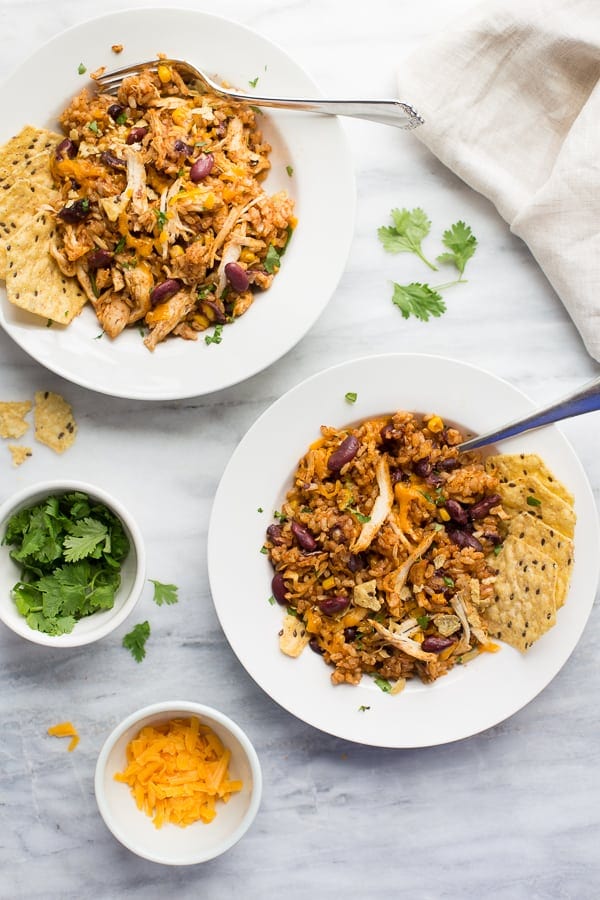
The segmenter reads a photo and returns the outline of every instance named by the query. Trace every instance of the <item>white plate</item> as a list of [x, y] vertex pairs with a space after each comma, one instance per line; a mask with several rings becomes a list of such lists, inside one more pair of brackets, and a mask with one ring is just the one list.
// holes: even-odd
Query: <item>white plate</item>
[[[287, 352], [303, 337], [327, 304], [342, 274], [353, 234], [355, 194], [353, 169], [346, 139], [337, 119], [282, 111], [263, 115], [263, 132], [272, 145], [272, 168], [264, 186], [269, 194], [285, 188], [295, 200], [298, 224], [272, 288], [259, 296], [248, 313], [224, 329], [222, 344], [206, 346], [202, 334], [197, 342], [169, 339], [150, 354], [135, 327], [111, 342], [107, 336], [96, 339], [101, 330], [92, 309], [87, 307], [69, 327], [46, 327], [46, 321], [21, 311], [7, 302], [4, 288], [0, 289], [0, 325], [28, 353], [46, 367], [73, 382], [109, 395], [138, 399], [161, 400], [203, 395], [239, 382], [264, 369]], [[271, 95], [316, 96], [320, 93], [308, 75], [282, 51], [261, 36], [240, 25], [199, 12], [168, 9], [148, 9], [111, 14], [66, 31], [38, 51], [0, 87], [0, 144], [28, 123], [57, 129], [57, 115], [90, 79], [76, 71], [82, 61], [90, 72], [103, 65], [110, 69], [156, 57], [158, 51], [196, 63], [242, 90], [249, 90], [248, 82], [258, 77], [256, 90]], [[119, 41], [125, 48], [117, 57], [110, 49]], [[330, 216], [323, 213], [330, 210], [336, 221], [332, 228]], [[292, 166], [293, 176], [287, 175], [286, 166]]]
[[[554, 425], [501, 443], [503, 452], [537, 452], [576, 496], [575, 562], [569, 598], [558, 614], [557, 624], [524, 655], [504, 644], [497, 654], [484, 654], [463, 667], [458, 667], [431, 686], [412, 681], [397, 697], [382, 693], [370, 678], [364, 677], [359, 686], [331, 686], [331, 669], [308, 647], [297, 660], [284, 656], [277, 647], [282, 608], [268, 604], [272, 569], [261, 548], [273, 511], [281, 506], [297, 464], [323, 423], [337, 427], [359, 419], [400, 409], [421, 412], [435, 412], [480, 434], [531, 411], [535, 405], [514, 387], [491, 374], [459, 362], [432, 356], [396, 354], [359, 359], [331, 368], [301, 383], [272, 405], [249, 430], [233, 454], [217, 490], [209, 528], [208, 559], [211, 590], [217, 613], [230, 645], [249, 674], [279, 704], [304, 721], [330, 734], [367, 745], [402, 748], [431, 746], [464, 738], [501, 722], [533, 699], [554, 677], [571, 654], [583, 630], [592, 607], [599, 574], [599, 531], [593, 496], [581, 464], [564, 436]], [[346, 392], [356, 392], [359, 398], [352, 406], [345, 399]]]

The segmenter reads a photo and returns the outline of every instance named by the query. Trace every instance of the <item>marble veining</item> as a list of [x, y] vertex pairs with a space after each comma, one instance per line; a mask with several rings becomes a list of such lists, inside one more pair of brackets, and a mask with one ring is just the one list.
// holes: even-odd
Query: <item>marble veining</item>
[[[310, 332], [280, 361], [247, 382], [207, 397], [155, 404], [104, 397], [65, 382], [43, 369], [0, 332], [1, 399], [25, 398], [41, 387], [63, 392], [75, 408], [81, 430], [74, 448], [62, 458], [41, 446], [22, 468], [12, 468], [7, 448], [0, 446], [0, 497], [42, 478], [69, 477], [109, 484], [137, 516], [147, 544], [149, 577], [180, 585], [180, 604], [157, 609], [147, 584], [136, 616], [152, 618], [152, 635], [143, 665], [137, 665], [119, 644], [127, 627], [96, 645], [57, 654], [0, 630], [0, 898], [35, 900], [151, 900], [165, 896], [221, 898], [339, 898], [414, 897], [423, 900], [492, 897], [496, 900], [591, 900], [600, 894], [599, 831], [600, 746], [598, 707], [600, 622], [596, 606], [575, 652], [548, 688], [514, 717], [466, 741], [422, 750], [392, 751], [355, 745], [319, 732], [280, 709], [245, 673], [223, 637], [209, 594], [205, 545], [212, 498], [228, 458], [248, 427], [271, 402], [302, 379], [328, 365], [372, 352], [413, 351], [450, 355], [489, 369], [541, 402], [553, 399], [598, 372], [565, 311], [524, 244], [512, 235], [491, 204], [464, 185], [411, 136], [382, 126], [345, 121], [356, 173], [358, 197], [355, 236], [345, 273], [330, 303]], [[263, 765], [265, 784], [262, 808], [249, 834], [225, 856], [196, 868], [169, 869], [136, 858], [111, 837], [97, 811], [92, 786], [96, 757], [108, 732], [127, 714], [151, 701], [178, 697], [202, 700], [233, 716], [254, 740]], [[472, 3], [465, 2], [374, 0], [365, 7], [336, 0], [253, 0], [182, 0], [181, 4], [80, 0], [0, 0], [0, 77], [4, 77], [36, 48], [64, 28], [107, 11], [152, 5], [193, 7], [235, 19], [263, 33], [300, 61], [328, 96], [394, 95], [396, 64], [404, 53]], [[384, 254], [374, 234], [393, 206], [423, 206], [438, 233], [459, 217], [470, 223], [480, 242], [465, 284], [447, 292], [447, 315], [426, 324], [403, 320], [390, 301], [391, 281], [424, 278], [417, 259]], [[597, 495], [600, 488], [599, 413], [563, 424]], [[67, 754], [65, 743], [45, 737], [49, 723], [73, 718], [83, 738], [75, 753]]]

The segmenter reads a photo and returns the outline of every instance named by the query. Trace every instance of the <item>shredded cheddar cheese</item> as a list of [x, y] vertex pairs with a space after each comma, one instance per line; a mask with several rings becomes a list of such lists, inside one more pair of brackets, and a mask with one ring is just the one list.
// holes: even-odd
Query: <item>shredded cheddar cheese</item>
[[139, 809], [152, 818], [156, 829], [168, 822], [184, 827], [199, 820], [208, 823], [215, 819], [217, 800], [227, 802], [232, 794], [243, 789], [241, 780], [230, 780], [228, 769], [231, 753], [209, 727], [202, 724], [197, 717], [187, 719], [176, 719], [143, 728], [127, 747], [127, 766], [125, 770], [114, 775], [115, 780], [128, 784]]
[[50, 736], [63, 737], [71, 737], [68, 747], [68, 751], [72, 752], [78, 744], [80, 739], [77, 731], [71, 722], [63, 722], [48, 728], [48, 733]]

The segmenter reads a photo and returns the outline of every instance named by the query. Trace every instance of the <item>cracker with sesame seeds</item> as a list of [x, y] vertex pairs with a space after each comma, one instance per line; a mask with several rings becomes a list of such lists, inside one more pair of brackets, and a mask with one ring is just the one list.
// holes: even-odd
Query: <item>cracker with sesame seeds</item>
[[512, 518], [509, 525], [509, 533], [538, 551], [546, 554], [552, 558], [557, 565], [556, 604], [557, 609], [564, 605], [568, 592], [574, 558], [574, 545], [573, 541], [554, 529], [544, 524], [544, 522], [526, 512], [522, 512]]
[[551, 557], [526, 543], [515, 535], [510, 535], [505, 541], [497, 558], [498, 573], [494, 585], [494, 597], [492, 603], [481, 613], [490, 635], [504, 641], [522, 652], [526, 651], [538, 639], [556, 623], [556, 590], [558, 565]]
[[491, 457], [486, 462], [486, 466], [489, 472], [497, 475], [502, 480], [511, 480], [516, 476], [526, 478], [535, 475], [544, 485], [550, 491], [572, 506], [574, 502], [574, 497], [547, 466], [538, 454], [532, 454], [523, 453], [519, 454], [503, 454]]
[[0, 278], [6, 278], [7, 270], [7, 249], [14, 234], [35, 215], [40, 212], [42, 207], [53, 202], [59, 195], [52, 187], [52, 182], [48, 171], [47, 177], [38, 178], [34, 176], [25, 178], [14, 183], [6, 190], [0, 189]]
[[25, 417], [30, 411], [33, 404], [29, 401], [0, 401], [0, 437], [17, 439], [21, 437], [25, 434], [29, 427]]
[[0, 147], [0, 190], [6, 181], [13, 183], [26, 172], [30, 172], [36, 158], [41, 154], [49, 154], [63, 138], [61, 135], [49, 130], [27, 125], [16, 135]]
[[32, 449], [26, 446], [9, 444], [8, 448], [11, 454], [14, 466], [17, 467], [21, 465], [27, 459], [32, 456]]
[[48, 391], [35, 393], [35, 405], [34, 412], [35, 438], [58, 453], [62, 453], [74, 443], [77, 429], [71, 406], [58, 394]]
[[572, 504], [564, 499], [555, 491], [548, 488], [544, 480], [537, 473], [522, 475], [518, 468], [515, 472], [505, 467], [502, 475], [496, 470], [498, 457], [491, 457], [485, 463], [486, 471], [499, 477], [498, 493], [505, 508], [520, 511], [526, 510], [531, 514], [541, 519], [546, 525], [559, 531], [568, 538], [572, 538], [574, 534], [576, 517]]
[[52, 213], [42, 211], [31, 218], [15, 233], [7, 246], [7, 264], [6, 287], [8, 300], [13, 304], [44, 319], [66, 325], [79, 313], [87, 301], [86, 296], [75, 279], [66, 277], [60, 270], [48, 249], [53, 238], [55, 226]]

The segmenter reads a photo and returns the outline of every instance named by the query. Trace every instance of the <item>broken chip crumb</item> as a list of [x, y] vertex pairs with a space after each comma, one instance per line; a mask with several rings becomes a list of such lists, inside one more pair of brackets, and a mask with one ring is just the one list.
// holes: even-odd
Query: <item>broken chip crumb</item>
[[106, 70], [106, 66], [101, 66], [97, 68], [97, 69], [90, 73], [90, 78], [94, 80], [96, 80], [102, 76]]
[[77, 431], [77, 427], [73, 415], [72, 407], [58, 394], [48, 391], [35, 393], [35, 405], [34, 412], [35, 438], [58, 453], [62, 453], [74, 443]]
[[71, 737], [71, 740], [68, 746], [68, 752], [72, 752], [78, 744], [80, 739], [77, 731], [71, 722], [62, 722], [48, 728], [48, 733], [50, 736], [63, 737]]
[[28, 458], [32, 456], [32, 449], [26, 446], [9, 444], [8, 448], [12, 456], [13, 464], [15, 467], [19, 466]]
[[30, 401], [17, 402], [7, 401], [5, 402], [0, 402], [0, 437], [16, 439], [22, 437], [29, 428], [29, 424], [25, 421], [25, 417], [31, 409], [32, 405]]
[[114, 53], [117, 54], [121, 53], [123, 51], [124, 45], [119, 43], [120, 44], [113, 44], [111, 48]]

